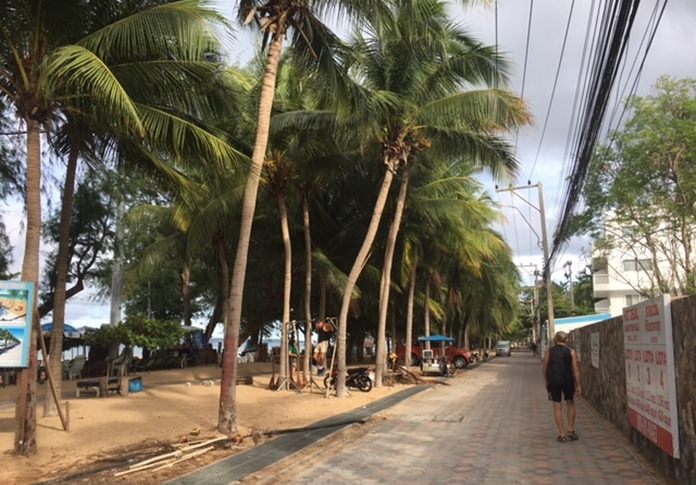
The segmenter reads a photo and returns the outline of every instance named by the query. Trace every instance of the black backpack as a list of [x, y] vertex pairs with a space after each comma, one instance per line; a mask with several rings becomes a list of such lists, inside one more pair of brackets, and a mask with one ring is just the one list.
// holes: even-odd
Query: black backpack
[[549, 349], [549, 361], [547, 369], [547, 382], [549, 386], [562, 386], [568, 382], [572, 377], [572, 360], [571, 351], [568, 347], [562, 346], [555, 346]]

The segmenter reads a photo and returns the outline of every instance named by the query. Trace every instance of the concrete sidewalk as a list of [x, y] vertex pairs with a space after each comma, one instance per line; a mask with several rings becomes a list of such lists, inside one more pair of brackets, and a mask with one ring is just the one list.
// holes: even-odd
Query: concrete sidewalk
[[[380, 407], [382, 418], [341, 433], [346, 436], [335, 444], [311, 446], [303, 453], [295, 454], [314, 439], [320, 439], [340, 428], [324, 428], [322, 435], [299, 433], [280, 437], [268, 443], [265, 451], [259, 447], [171, 482], [175, 484], [223, 484], [235, 482], [267, 484], [278, 483], [333, 483], [346, 484], [427, 483], [452, 485], [458, 483], [496, 484], [500, 483], [547, 484], [571, 482], [597, 484], [656, 484], [667, 483], [663, 477], [640, 457], [628, 440], [580, 399], [576, 428], [581, 440], [558, 444], [551, 409], [543, 385], [540, 362], [528, 353], [514, 353], [511, 358], [496, 358], [449, 381], [452, 387], [436, 386], [399, 403], [385, 401], [372, 410], [361, 410], [372, 416]], [[275, 460], [281, 461], [259, 472], [259, 467]], [[294, 455], [293, 460], [281, 460]], [[394, 395], [395, 400], [406, 396]]]

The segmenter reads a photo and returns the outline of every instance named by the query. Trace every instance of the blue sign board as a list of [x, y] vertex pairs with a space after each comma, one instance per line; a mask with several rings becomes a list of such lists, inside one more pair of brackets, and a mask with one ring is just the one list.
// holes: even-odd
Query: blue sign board
[[28, 367], [28, 363], [31, 335], [32, 315], [34, 304], [34, 283], [17, 281], [0, 281], [0, 368]]

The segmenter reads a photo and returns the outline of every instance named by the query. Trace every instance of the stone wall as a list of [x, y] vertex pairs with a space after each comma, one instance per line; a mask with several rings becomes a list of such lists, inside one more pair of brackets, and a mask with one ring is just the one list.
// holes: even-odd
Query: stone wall
[[[673, 459], [631, 427], [628, 421], [624, 357], [622, 316], [617, 318], [578, 329], [571, 333], [571, 345], [579, 352], [582, 390], [585, 399], [600, 413], [612, 422], [633, 441], [642, 454], [654, 463], [668, 475], [682, 483], [696, 484], [696, 296], [672, 300], [672, 315], [680, 441], [680, 459]], [[599, 332], [599, 368], [594, 368], [591, 363], [591, 333]]]

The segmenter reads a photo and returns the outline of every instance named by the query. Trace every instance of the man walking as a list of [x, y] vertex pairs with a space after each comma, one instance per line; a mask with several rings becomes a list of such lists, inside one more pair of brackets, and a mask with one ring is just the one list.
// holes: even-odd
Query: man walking
[[334, 329], [332, 324], [318, 319], [315, 323], [315, 330], [317, 333], [318, 342], [314, 349], [314, 356], [317, 367], [317, 376], [323, 376], [325, 371], [326, 361], [326, 356], [329, 346], [329, 342], [333, 334]]
[[[559, 330], [554, 337], [554, 346], [550, 348], [544, 359], [543, 371], [547, 390], [549, 394], [549, 398], [553, 403], [554, 420], [559, 432], [557, 440], [563, 442], [570, 440], [577, 440], [578, 436], [575, 431], [575, 423], [576, 411], [574, 403], [574, 395], [581, 395], [580, 374], [576, 352], [567, 346], [568, 333]], [[562, 411], [561, 396], [565, 399], [567, 408], [567, 417], [568, 421], [567, 434], [564, 430]]]

